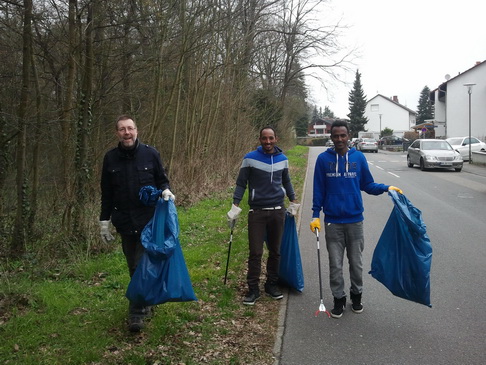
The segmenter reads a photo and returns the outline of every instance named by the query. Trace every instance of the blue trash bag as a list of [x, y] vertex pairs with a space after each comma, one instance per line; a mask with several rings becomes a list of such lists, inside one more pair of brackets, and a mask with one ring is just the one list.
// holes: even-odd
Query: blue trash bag
[[153, 186], [144, 186], [140, 189], [139, 194], [139, 198], [144, 205], [151, 206], [156, 206], [158, 200], [161, 195], [162, 191]]
[[430, 273], [432, 257], [432, 247], [426, 231], [426, 226], [422, 219], [422, 214], [420, 210], [413, 206], [405, 196], [394, 191], [389, 191], [394, 207], [374, 251], [369, 273], [376, 279], [383, 284], [395, 295], [402, 298], [432, 307], [430, 300]]
[[281, 243], [280, 252], [279, 282], [283, 285], [293, 288], [300, 292], [302, 292], [304, 288], [304, 278], [300, 252], [297, 232], [295, 220], [295, 217], [288, 213], [286, 213], [284, 229]]
[[[128, 286], [126, 296], [130, 301], [138, 305], [145, 306], [161, 304], [167, 302], [174, 302], [197, 301], [192, 285], [178, 237], [179, 229], [176, 209], [173, 200], [165, 201], [161, 199], [157, 202], [155, 214], [153, 218], [154, 223], [150, 221], [141, 235], [146, 237], [142, 241], [145, 251], [140, 260]], [[167, 239], [167, 242], [159, 237], [148, 238], [149, 232], [153, 235]], [[170, 255], [167, 255], [167, 247], [171, 248]], [[157, 227], [152, 230], [152, 223]]]
[[154, 256], [168, 257], [172, 255], [178, 243], [179, 227], [176, 208], [174, 203], [168, 204], [161, 199], [157, 199], [156, 203], [156, 207], [154, 215], [144, 228], [141, 234], [141, 242], [147, 252], [148, 252]]

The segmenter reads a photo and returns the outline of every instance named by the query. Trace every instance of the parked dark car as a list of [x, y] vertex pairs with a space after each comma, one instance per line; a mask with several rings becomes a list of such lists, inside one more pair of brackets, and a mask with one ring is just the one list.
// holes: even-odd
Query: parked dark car
[[380, 139], [379, 142], [380, 145], [401, 145], [405, 142], [408, 142], [409, 140], [405, 138], [398, 137], [394, 135], [390, 135], [392, 136], [385, 136]]

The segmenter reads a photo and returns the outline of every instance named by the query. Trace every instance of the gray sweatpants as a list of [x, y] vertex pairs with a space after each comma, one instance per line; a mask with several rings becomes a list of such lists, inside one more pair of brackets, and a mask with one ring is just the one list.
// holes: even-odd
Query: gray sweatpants
[[325, 236], [329, 259], [330, 279], [330, 285], [333, 296], [338, 299], [346, 296], [343, 272], [343, 263], [345, 250], [348, 259], [350, 278], [351, 283], [350, 290], [351, 294], [358, 294], [362, 293], [363, 288], [362, 269], [363, 271], [362, 258], [362, 253], [364, 246], [363, 221], [357, 223], [341, 224], [325, 223]]

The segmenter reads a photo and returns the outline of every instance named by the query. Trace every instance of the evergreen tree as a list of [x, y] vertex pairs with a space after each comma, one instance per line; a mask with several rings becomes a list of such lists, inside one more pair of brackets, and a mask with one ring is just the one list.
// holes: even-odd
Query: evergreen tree
[[434, 119], [434, 110], [429, 98], [430, 90], [428, 86], [425, 86], [421, 92], [417, 109], [417, 114], [416, 123], [419, 124], [423, 123], [425, 120]]
[[361, 75], [357, 69], [356, 73], [356, 77], [353, 85], [353, 89], [350, 91], [348, 100], [349, 102], [349, 109], [350, 113], [347, 115], [351, 124], [349, 124], [351, 137], [357, 137], [359, 131], [365, 131], [365, 125], [368, 121], [364, 114], [366, 107], [366, 97], [363, 90], [361, 83]]
[[316, 106], [314, 106], [313, 114], [312, 115], [311, 122], [314, 123], [318, 120], [320, 119], [320, 112], [318, 111]]
[[295, 126], [296, 135], [299, 137], [304, 137], [306, 136], [308, 131], [309, 119], [307, 115], [303, 115], [296, 121]]
[[326, 105], [323, 113], [323, 117], [331, 118], [334, 119], [336, 118], [334, 112], [330, 110], [331, 109], [327, 106]]
[[385, 127], [381, 132], [380, 136], [382, 137], [387, 136], [392, 136], [394, 131], [394, 130], [387, 127]]

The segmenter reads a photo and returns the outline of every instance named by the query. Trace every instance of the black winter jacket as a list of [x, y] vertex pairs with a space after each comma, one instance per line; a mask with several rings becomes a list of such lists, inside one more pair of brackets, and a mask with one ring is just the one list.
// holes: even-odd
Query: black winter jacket
[[140, 234], [144, 227], [153, 216], [155, 208], [143, 205], [139, 198], [139, 192], [142, 186], [152, 185], [162, 190], [170, 188], [168, 179], [162, 164], [159, 152], [154, 148], [148, 145], [140, 143], [137, 138], [135, 148], [128, 150], [123, 148], [119, 145], [106, 153], [104, 158], [101, 179], [101, 209], [100, 220], [110, 220], [120, 234]]

